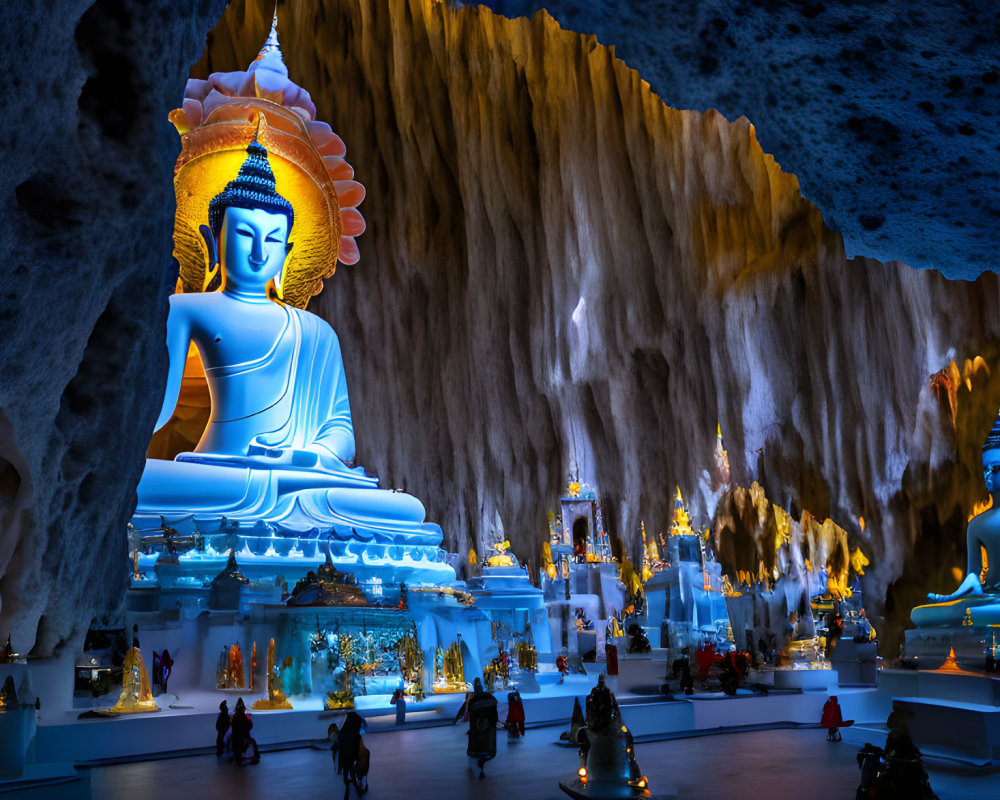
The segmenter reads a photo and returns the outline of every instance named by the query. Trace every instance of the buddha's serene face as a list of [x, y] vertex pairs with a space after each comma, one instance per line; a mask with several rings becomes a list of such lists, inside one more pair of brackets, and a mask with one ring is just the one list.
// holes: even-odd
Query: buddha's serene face
[[1000, 491], [1000, 449], [991, 449], [983, 452], [982, 459], [984, 474], [984, 478], [987, 490], [991, 494]]
[[226, 209], [220, 236], [220, 257], [225, 269], [226, 288], [255, 292], [264, 291], [269, 281], [280, 274], [288, 249], [288, 219], [284, 214], [271, 212], [261, 209], [247, 209], [230, 207]]

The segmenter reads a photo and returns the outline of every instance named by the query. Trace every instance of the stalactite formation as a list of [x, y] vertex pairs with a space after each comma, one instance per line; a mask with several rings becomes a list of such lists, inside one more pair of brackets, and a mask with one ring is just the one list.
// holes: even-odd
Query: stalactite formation
[[[601, 492], [610, 528], [634, 551], [640, 519], [669, 521], [674, 484], [681, 484], [708, 525], [716, 496], [707, 486], [716, 421], [721, 422], [736, 484], [761, 483], [775, 502], [834, 519], [873, 561], [865, 577], [868, 596], [889, 599], [889, 641], [906, 619], [897, 598], [915, 596], [961, 560], [961, 522], [979, 494], [976, 442], [1000, 398], [1000, 390], [978, 372], [974, 392], [959, 386], [959, 414], [946, 413], [937, 373], [951, 361], [995, 351], [997, 280], [949, 283], [936, 272], [845, 257], [842, 242], [800, 193], [797, 181], [762, 151], [749, 121], [667, 108], [642, 79], [593, 38], [565, 31], [545, 14], [510, 21], [481, 7], [456, 8], [427, 0], [344, 1], [279, 6], [281, 37], [290, 69], [355, 154], [356, 173], [368, 188], [360, 264], [341, 270], [311, 307], [334, 324], [343, 341], [361, 452], [378, 473], [423, 498], [453, 549], [463, 551], [500, 527], [524, 556], [533, 556], [545, 530], [545, 512], [572, 468]], [[234, 5], [217, 28], [196, 74], [247, 62], [267, 27], [267, 10]]]
[[[720, 494], [712, 479], [717, 422], [724, 433], [733, 486], [761, 485], [775, 506], [832, 520], [871, 562], [864, 579], [867, 596], [885, 599], [884, 645], [891, 654], [910, 608], [926, 589], [950, 590], [951, 569], [964, 563], [964, 525], [982, 491], [977, 451], [1000, 402], [997, 278], [951, 283], [936, 272], [845, 256], [842, 240], [800, 193], [797, 180], [762, 150], [749, 120], [668, 108], [643, 79], [593, 37], [565, 31], [545, 13], [512, 21], [485, 9], [425, 0], [303, 0], [278, 6], [282, 46], [291, 74], [346, 143], [358, 178], [367, 188], [359, 264], [341, 268], [309, 306], [338, 330], [351, 391], [360, 463], [422, 499], [453, 551], [464, 552], [502, 531], [520, 557], [537, 564], [547, 517], [570, 470], [600, 491], [607, 526], [636, 557], [640, 518], [655, 529], [671, 520], [674, 485], [680, 485], [700, 526], [711, 524]], [[24, 64], [51, 52], [51, 66], [18, 72], [40, 99], [24, 108], [9, 144], [16, 167], [0, 179], [12, 220], [2, 235], [6, 292], [0, 299], [0, 632], [12, 627], [16, 648], [47, 654], [120, 603], [127, 572], [124, 529], [163, 388], [165, 295], [172, 287], [170, 170], [180, 146], [165, 117], [181, 98], [185, 75], [222, 3], [176, 3], [76, 2], [74, 40], [60, 20], [24, 22], [52, 45], [10, 43]], [[267, 33], [272, 6], [234, 0], [214, 30], [192, 77], [247, 67]]]

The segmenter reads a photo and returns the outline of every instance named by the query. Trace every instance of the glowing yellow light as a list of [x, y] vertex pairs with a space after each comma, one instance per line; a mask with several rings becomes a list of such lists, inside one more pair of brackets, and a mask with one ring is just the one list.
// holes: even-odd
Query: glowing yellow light
[[324, 279], [332, 275], [337, 262], [343, 226], [338, 194], [320, 152], [316, 149], [302, 120], [293, 112], [271, 102], [241, 97], [238, 102], [222, 104], [211, 111], [197, 128], [183, 134], [181, 154], [176, 164], [174, 185], [177, 205], [174, 236], [175, 250], [185, 291], [203, 291], [205, 286], [207, 250], [199, 232], [199, 225], [206, 223], [208, 203], [235, 176], [246, 157], [246, 147], [257, 129], [257, 117], [264, 117], [259, 132], [260, 143], [267, 147], [278, 193], [293, 203], [295, 218], [291, 239], [295, 244], [282, 272], [281, 293], [283, 301], [303, 309], [311, 297], [321, 291]]
[[971, 521], [974, 517], [979, 515], [992, 508], [993, 504], [993, 499], [991, 494], [985, 501], [977, 501], [968, 517], [967, 521]]
[[850, 559], [850, 568], [858, 575], [865, 575], [864, 567], [868, 566], [870, 563], [869, 559], [863, 553], [860, 548], [856, 548], [851, 554]]
[[638, 784], [636, 785], [640, 788], [644, 788], [647, 786], [647, 782], [645, 776], [643, 776], [643, 778], [639, 780]]
[[582, 778], [586, 778], [587, 774], [587, 770], [585, 766], [581, 766], [578, 771], [578, 775]]

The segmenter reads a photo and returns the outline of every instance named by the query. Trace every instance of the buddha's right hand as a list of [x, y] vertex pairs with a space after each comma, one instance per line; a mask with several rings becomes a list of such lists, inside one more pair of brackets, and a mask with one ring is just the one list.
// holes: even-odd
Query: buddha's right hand
[[289, 467], [307, 469], [315, 469], [319, 463], [319, 455], [312, 451], [288, 448], [275, 448], [257, 444], [251, 444], [248, 448], [248, 456], [253, 457], [264, 458], [276, 467]]

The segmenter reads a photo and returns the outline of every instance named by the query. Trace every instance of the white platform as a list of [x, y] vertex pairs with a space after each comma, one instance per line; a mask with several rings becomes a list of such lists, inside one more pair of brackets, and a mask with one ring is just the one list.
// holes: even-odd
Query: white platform
[[832, 669], [777, 669], [773, 671], [775, 689], [795, 689], [803, 691], [810, 691], [836, 693], [838, 686], [838, 679], [837, 672]]
[[1000, 708], [978, 704], [917, 698], [894, 698], [894, 706], [913, 715], [909, 723], [911, 738], [924, 755], [954, 759], [980, 766], [986, 766], [1000, 763]]
[[901, 708], [913, 714], [909, 723], [912, 739], [924, 755], [981, 767], [1000, 765], [1000, 678], [987, 675], [909, 670], [880, 670], [877, 689], [861, 692], [840, 690], [840, 701], [845, 719], [856, 719], [856, 725], [842, 730], [844, 741], [861, 746], [867, 742], [883, 747], [888, 732], [885, 723], [892, 708]]

